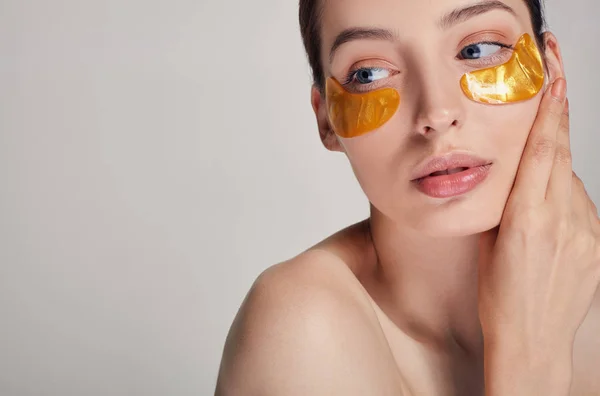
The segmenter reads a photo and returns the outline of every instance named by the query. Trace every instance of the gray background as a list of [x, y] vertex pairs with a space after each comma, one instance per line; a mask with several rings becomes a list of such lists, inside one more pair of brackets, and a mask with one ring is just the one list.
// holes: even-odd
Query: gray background
[[[226, 333], [239, 305], [255, 277], [266, 267], [295, 255], [331, 233], [368, 215], [367, 203], [343, 155], [330, 153], [321, 147], [309, 101], [310, 79], [297, 27], [297, 1], [267, 0], [240, 1], [164, 0], [47, 1], [0, 0], [0, 396], [51, 395], [212, 395]], [[547, 2], [550, 27], [559, 37], [565, 59], [571, 106], [574, 165], [595, 201], [600, 202], [598, 106], [600, 58], [598, 47], [600, 6], [597, 0], [551, 1]]]

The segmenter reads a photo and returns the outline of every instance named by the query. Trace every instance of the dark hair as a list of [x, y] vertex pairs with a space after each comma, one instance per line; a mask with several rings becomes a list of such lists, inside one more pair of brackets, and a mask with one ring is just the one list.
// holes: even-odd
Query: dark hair
[[[327, 0], [299, 0], [299, 20], [301, 33], [304, 45], [312, 72], [314, 84], [322, 91], [324, 84], [324, 74], [321, 65], [321, 51], [320, 24], [322, 12], [321, 2]], [[528, 8], [535, 37], [538, 46], [542, 51], [542, 56], [545, 49], [543, 38], [543, 34], [546, 24], [543, 9], [543, 0], [524, 0]]]

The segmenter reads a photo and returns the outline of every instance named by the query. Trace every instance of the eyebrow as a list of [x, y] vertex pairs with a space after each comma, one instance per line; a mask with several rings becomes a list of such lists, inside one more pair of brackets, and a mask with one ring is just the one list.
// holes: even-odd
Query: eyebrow
[[329, 58], [331, 63], [336, 52], [343, 44], [353, 41], [365, 39], [370, 39], [386, 41], [394, 41], [396, 37], [390, 30], [378, 28], [361, 28], [355, 27], [343, 30], [340, 34], [338, 34], [331, 48]]
[[[438, 21], [438, 27], [443, 30], [447, 30], [456, 25], [476, 16], [495, 10], [501, 10], [509, 12], [516, 17], [517, 15], [513, 8], [498, 0], [486, 0], [464, 7], [458, 8], [442, 16]], [[344, 30], [337, 35], [331, 47], [329, 56], [330, 64], [338, 49], [344, 44], [353, 41], [366, 39], [370, 39], [386, 41], [393, 41], [398, 37], [392, 31], [380, 28], [368, 28], [353, 27]]]
[[445, 30], [450, 28], [473, 17], [495, 10], [504, 10], [516, 17], [517, 15], [513, 8], [498, 0], [490, 0], [481, 2], [451, 11], [438, 20], [438, 25], [441, 29]]

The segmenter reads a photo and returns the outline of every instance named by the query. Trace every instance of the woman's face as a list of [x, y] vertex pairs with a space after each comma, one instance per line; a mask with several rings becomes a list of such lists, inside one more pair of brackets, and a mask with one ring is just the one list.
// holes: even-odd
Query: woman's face
[[[506, 63], [511, 58], [512, 50], [503, 46], [513, 46], [524, 33], [534, 36], [527, 7], [523, 0], [484, 1], [456, 0], [370, 0], [367, 4], [362, 0], [322, 0], [321, 40], [322, 46], [321, 57], [325, 78], [334, 77], [350, 93], [363, 93], [385, 88], [395, 88], [402, 97], [398, 109], [390, 120], [375, 130], [355, 138], [344, 138], [334, 135], [328, 120], [326, 98], [313, 88], [313, 103], [323, 138], [329, 140], [328, 148], [344, 150], [360, 184], [373, 206], [385, 216], [403, 225], [433, 236], [457, 236], [478, 233], [498, 225], [515, 177], [525, 143], [536, 116], [541, 97], [546, 85], [562, 67], [558, 57], [547, 58], [551, 75], [546, 75], [544, 89], [533, 98], [516, 103], [497, 105], [479, 103], [468, 99], [460, 88], [460, 79], [465, 73]], [[434, 198], [421, 192], [411, 180], [416, 167], [428, 157], [442, 155], [454, 151], [467, 152], [493, 163], [485, 180], [474, 189], [464, 194], [448, 198]], [[366, 33], [345, 35], [346, 39], [331, 53], [332, 46], [338, 36], [349, 29], [375, 29], [389, 33], [377, 35]], [[456, 10], [476, 4], [488, 5], [475, 8], [455, 20]], [[552, 35], [550, 46], [558, 51]]]

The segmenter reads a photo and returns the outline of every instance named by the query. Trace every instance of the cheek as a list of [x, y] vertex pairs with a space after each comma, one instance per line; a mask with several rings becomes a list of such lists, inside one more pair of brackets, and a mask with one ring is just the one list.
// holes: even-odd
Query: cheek
[[521, 158], [538, 111], [541, 95], [538, 96], [529, 101], [517, 104], [493, 108], [487, 111], [485, 125], [489, 125], [484, 145], [489, 151], [490, 156], [495, 160], [498, 176], [496, 188], [508, 191], [512, 185], [520, 164]]
[[397, 115], [382, 127], [366, 135], [349, 139], [340, 138], [341, 143], [348, 158], [354, 173], [361, 187], [370, 200], [374, 203], [380, 201], [389, 195], [390, 188], [408, 177], [407, 168], [403, 159], [406, 158], [407, 144], [405, 140], [409, 133], [409, 128], [406, 124], [401, 122], [402, 116], [400, 111]]
[[490, 128], [486, 145], [490, 150], [489, 152], [495, 163], [494, 168], [495, 175], [493, 181], [488, 188], [481, 192], [486, 195], [481, 199], [482, 205], [479, 210], [482, 216], [478, 225], [487, 224], [485, 230], [499, 224], [508, 198], [511, 192], [520, 163], [523, 151], [536, 117], [540, 99], [536, 97], [530, 101], [494, 109], [488, 116]]

